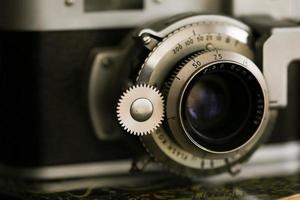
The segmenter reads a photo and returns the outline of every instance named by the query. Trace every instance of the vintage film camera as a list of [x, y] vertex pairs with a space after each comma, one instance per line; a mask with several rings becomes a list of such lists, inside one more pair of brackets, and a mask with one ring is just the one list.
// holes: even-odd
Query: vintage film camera
[[[289, 173], [299, 169], [299, 103], [299, 78], [300, 30], [297, 24], [297, 17], [275, 12], [277, 16], [267, 16], [274, 13], [257, 10], [255, 6], [248, 10], [247, 16], [241, 16], [239, 12], [249, 5], [236, 1], [163, 1], [140, 0], [126, 1], [116, 0], [107, 2], [92, 0], [29, 0], [25, 2], [11, 0], [0, 2], [0, 61], [2, 94], [1, 103], [1, 140], [0, 175], [5, 186], [8, 181], [25, 190], [52, 191], [73, 189], [113, 184], [109, 177], [123, 177], [120, 185], [133, 181], [169, 177], [178, 174], [197, 179], [216, 177], [220, 178], [238, 174], [235, 178], [246, 176], [275, 174], [279, 172]], [[250, 164], [246, 164], [240, 173], [240, 167], [251, 157]], [[257, 1], [252, 4], [260, 5], [269, 1]], [[257, 170], [261, 165], [269, 170]], [[162, 163], [164, 168], [155, 163]]]

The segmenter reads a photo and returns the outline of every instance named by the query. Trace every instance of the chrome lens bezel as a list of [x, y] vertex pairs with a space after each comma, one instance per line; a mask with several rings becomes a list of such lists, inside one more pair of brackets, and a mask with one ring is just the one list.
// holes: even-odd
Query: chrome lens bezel
[[[167, 100], [166, 111], [168, 120], [169, 127], [176, 140], [183, 148], [195, 153], [197, 156], [204, 156], [207, 158], [219, 158], [230, 157], [239, 152], [244, 151], [249, 151], [259, 139], [264, 132], [269, 118], [269, 101], [267, 85], [261, 72], [257, 66], [249, 59], [244, 56], [234, 52], [219, 50], [200, 54], [184, 65], [183, 67], [176, 76], [170, 88]], [[182, 105], [183, 95], [190, 82], [197, 74], [211, 66], [217, 64], [225, 62], [234, 63], [248, 70], [259, 83], [261, 87], [264, 98], [264, 110], [262, 119], [258, 128], [251, 138], [241, 146], [231, 150], [221, 152], [211, 150], [197, 143], [190, 135], [184, 126], [181, 113], [182, 109]], [[202, 63], [197, 69], [193, 65], [197, 61]], [[223, 58], [216, 60], [216, 56], [217, 55]], [[179, 106], [179, 109], [173, 109]]]

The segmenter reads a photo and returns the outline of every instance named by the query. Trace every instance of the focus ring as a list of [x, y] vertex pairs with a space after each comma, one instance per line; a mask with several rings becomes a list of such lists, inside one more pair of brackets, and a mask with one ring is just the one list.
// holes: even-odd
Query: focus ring
[[[234, 52], [222, 51], [220, 50], [199, 55], [187, 63], [177, 75], [172, 84], [168, 94], [166, 111], [169, 127], [177, 142], [190, 152], [195, 152], [199, 156], [203, 156], [213, 158], [217, 158], [226, 157], [238, 153], [244, 154], [257, 142], [263, 133], [268, 119], [268, 100], [266, 84], [260, 71], [254, 63], [245, 57]], [[262, 115], [258, 125], [258, 130], [256, 130], [252, 137], [243, 144], [238, 147], [232, 149], [228, 149], [224, 151], [218, 151], [212, 150], [195, 142], [193, 138], [189, 135], [182, 124], [182, 115], [180, 114], [182, 109], [182, 95], [190, 81], [196, 74], [203, 70], [207, 70], [210, 66], [214, 67], [218, 63], [222, 63], [225, 62], [235, 63], [251, 73], [252, 78], [258, 81], [262, 91], [263, 99]], [[216, 60], [216, 54], [223, 58]], [[195, 64], [199, 61], [200, 65]]]

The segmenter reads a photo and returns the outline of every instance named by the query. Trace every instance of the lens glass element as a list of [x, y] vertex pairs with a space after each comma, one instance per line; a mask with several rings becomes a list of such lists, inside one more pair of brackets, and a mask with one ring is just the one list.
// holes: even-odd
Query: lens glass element
[[208, 67], [197, 74], [189, 83], [183, 95], [182, 106], [182, 122], [188, 136], [201, 145], [211, 150], [218, 151], [225, 151], [234, 149], [240, 146], [249, 140], [253, 136], [259, 125], [263, 115], [264, 106], [263, 93], [261, 88], [258, 82], [250, 72], [244, 68], [234, 63], [222, 63]]

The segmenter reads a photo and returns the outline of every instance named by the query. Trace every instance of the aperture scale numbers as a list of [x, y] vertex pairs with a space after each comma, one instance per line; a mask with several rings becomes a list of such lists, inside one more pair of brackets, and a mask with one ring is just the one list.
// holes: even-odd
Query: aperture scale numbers
[[[220, 34], [209, 33], [207, 34], [196, 34], [196, 32], [194, 28], [192, 31], [191, 37], [190, 35], [187, 39], [176, 44], [174, 48], [172, 49], [173, 55], [175, 55], [179, 53], [185, 49], [186, 48], [188, 48], [194, 45], [198, 45], [200, 44], [203, 49], [201, 50], [214, 50], [214, 43], [221, 43], [231, 45], [235, 47], [239, 45], [239, 41], [228, 36]], [[221, 59], [221, 58], [216, 57], [216, 58]]]

